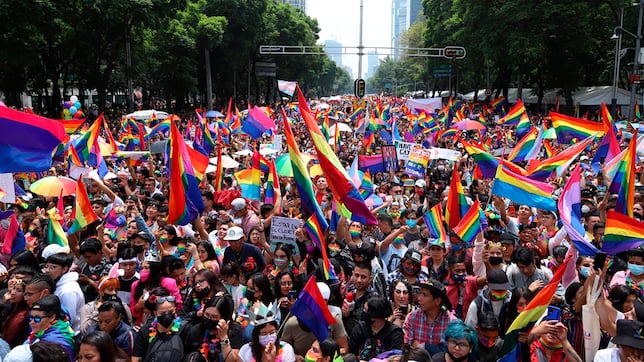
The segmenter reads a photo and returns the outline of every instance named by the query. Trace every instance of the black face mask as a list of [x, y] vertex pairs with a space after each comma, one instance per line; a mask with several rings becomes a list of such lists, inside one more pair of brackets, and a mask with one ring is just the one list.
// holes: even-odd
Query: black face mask
[[174, 313], [167, 313], [161, 315], [157, 317], [157, 322], [162, 326], [166, 328], [168, 328], [171, 326], [175, 319], [175, 317]]
[[490, 264], [495, 266], [500, 264], [503, 263], [503, 257], [494, 256], [490, 256], [489, 259]]
[[256, 300], [254, 293], [255, 294], [253, 291], [252, 293], [247, 290], [246, 290], [245, 294], [246, 300], [247, 298], [249, 302], [254, 303]]
[[133, 245], [133, 247], [134, 251], [138, 254], [142, 253], [144, 250], [144, 246], [140, 245]]
[[200, 299], [207, 297], [210, 291], [210, 287], [206, 287], [199, 291], [195, 291], [195, 295]]
[[463, 357], [457, 358], [456, 357], [452, 355], [452, 354], [449, 350], [446, 352], [454, 362], [460, 362], [468, 360], [469, 356], [469, 353]]
[[217, 327], [218, 323], [219, 322], [211, 319], [203, 318], [202, 320], [202, 324], [206, 331], [207, 330], [215, 330]]
[[111, 301], [120, 301], [120, 298], [116, 295], [110, 295], [104, 294], [103, 298], [102, 298], [104, 302]]
[[362, 321], [363, 321], [368, 325], [370, 325], [374, 323], [376, 321], [372, 320], [372, 317], [369, 312], [363, 312], [361, 316]]

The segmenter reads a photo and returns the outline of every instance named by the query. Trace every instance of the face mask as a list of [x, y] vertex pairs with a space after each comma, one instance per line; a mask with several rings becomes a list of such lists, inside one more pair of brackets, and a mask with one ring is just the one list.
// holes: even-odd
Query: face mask
[[499, 301], [505, 299], [508, 293], [508, 291], [499, 291], [491, 290], [490, 292], [491, 298], [492, 300]]
[[487, 348], [490, 348], [494, 346], [496, 342], [496, 338], [493, 339], [489, 338], [479, 335], [479, 344]]
[[459, 358], [455, 357], [448, 349], [447, 353], [454, 362], [459, 362], [466, 361], [469, 357], [469, 352], [468, 354], [463, 356]]
[[149, 279], [149, 275], [150, 273], [149, 269], [144, 269], [140, 271], [140, 279], [143, 281], [147, 281]]
[[631, 272], [634, 275], [638, 276], [644, 274], [644, 266], [640, 265], [632, 264], [633, 263], [628, 263], [628, 268]]
[[402, 267], [405, 274], [409, 275], [413, 275], [417, 274], [417, 271], [415, 267], [404, 264], [403, 263]]
[[452, 244], [451, 246], [451, 250], [457, 252], [455, 251], [459, 251], [463, 248], [463, 244]]
[[322, 209], [326, 209], [328, 207], [328, 203], [326, 202], [322, 202], [320, 206], [321, 206]]
[[361, 317], [362, 321], [363, 321], [368, 325], [370, 325], [374, 323], [375, 322], [372, 318], [369, 312], [363, 312], [362, 316]]
[[401, 213], [399, 212], [390, 212], [390, 216], [392, 216], [392, 218], [396, 218], [400, 217]]
[[315, 250], [315, 246], [311, 245], [307, 245], [306, 247], [307, 251], [307, 254], [313, 254], [314, 250]]
[[105, 294], [102, 299], [106, 302], [107, 301], [120, 301], [119, 297], [116, 295], [109, 295]]
[[195, 295], [200, 299], [207, 297], [210, 291], [210, 287], [206, 287], [199, 291], [195, 291]]
[[162, 244], [167, 242], [168, 241], [168, 237], [166, 236], [160, 236], [159, 239], [160, 243], [162, 243]]
[[259, 341], [260, 345], [264, 347], [268, 345], [270, 343], [275, 343], [275, 342], [277, 339], [277, 333], [275, 332], [268, 335], [262, 336], [261, 334], [259, 337]]
[[133, 248], [136, 254], [139, 254], [143, 252], [144, 250], [144, 246], [140, 245], [134, 245]]
[[315, 362], [318, 360], [318, 356], [313, 353], [311, 349], [309, 349], [306, 354], [304, 359], [305, 361], [306, 362]]
[[175, 319], [175, 317], [174, 313], [167, 313], [161, 315], [157, 317], [157, 322], [162, 326], [166, 328], [170, 327]]
[[354, 238], [359, 238], [361, 235], [361, 231], [359, 230], [354, 230], [352, 228], [349, 232], [351, 237]]
[[584, 266], [583, 265], [580, 269], [579, 274], [583, 279], [588, 278], [590, 270], [590, 267]]
[[456, 283], [462, 284], [466, 279], [466, 274], [455, 274], [453, 273], [452, 272], [451, 277]]
[[252, 293], [247, 289], [245, 293], [245, 296], [248, 301], [252, 303], [256, 301], [255, 294], [254, 292]]
[[446, 168], [442, 165], [438, 165], [437, 168], [438, 171], [442, 171]]
[[287, 265], [287, 259], [286, 259], [276, 258], [278, 259], [274, 259], [274, 263], [277, 267], [281, 268]]
[[203, 318], [202, 320], [202, 324], [205, 330], [213, 330], [217, 328], [218, 321], [216, 321], [211, 319]]
[[490, 264], [494, 266], [499, 265], [503, 262], [503, 257], [494, 256], [490, 256], [489, 259]]
[[406, 220], [406, 225], [410, 228], [415, 228], [417, 225], [417, 221], [414, 219], [410, 219]]

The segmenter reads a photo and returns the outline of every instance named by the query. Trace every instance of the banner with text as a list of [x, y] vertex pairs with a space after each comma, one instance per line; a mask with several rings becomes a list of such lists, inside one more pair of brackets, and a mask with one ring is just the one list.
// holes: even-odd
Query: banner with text
[[412, 149], [421, 147], [421, 145], [419, 144], [407, 142], [403, 142], [397, 141], [396, 144], [396, 149], [398, 161], [399, 160], [407, 161], [412, 150]]
[[297, 248], [295, 232], [302, 224], [302, 220], [290, 218], [274, 216], [271, 221], [270, 238], [270, 242], [271, 250], [274, 251], [277, 244], [282, 243], [291, 244], [294, 248], [294, 255], [299, 255], [298, 246]]
[[419, 148], [414, 148], [409, 156], [405, 169], [405, 173], [413, 177], [420, 178], [424, 178], [427, 165], [431, 155], [431, 150], [427, 149]]

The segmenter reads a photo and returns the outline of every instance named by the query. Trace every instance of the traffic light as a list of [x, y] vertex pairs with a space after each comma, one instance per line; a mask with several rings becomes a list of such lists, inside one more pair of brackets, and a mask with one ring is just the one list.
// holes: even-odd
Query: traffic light
[[454, 46], [448, 46], [443, 49], [443, 55], [445, 58], [452, 59], [462, 59], [466, 56], [466, 51], [464, 47]]
[[366, 84], [366, 83], [364, 79], [356, 79], [354, 82], [354, 95], [359, 98], [363, 98], [365, 94]]

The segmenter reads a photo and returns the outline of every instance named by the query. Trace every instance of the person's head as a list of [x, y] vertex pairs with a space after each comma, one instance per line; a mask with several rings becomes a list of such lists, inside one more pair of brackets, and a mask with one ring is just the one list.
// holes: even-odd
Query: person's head
[[71, 358], [66, 348], [61, 344], [53, 342], [44, 341], [40, 341], [37, 343], [35, 343], [28, 346], [31, 350], [32, 358], [30, 361], [37, 362], [69, 362]]
[[224, 240], [227, 241], [232, 249], [237, 252], [240, 252], [243, 246], [243, 243], [245, 239], [245, 236], [242, 228], [238, 226], [233, 226], [228, 229]]
[[586, 214], [585, 220], [586, 220], [587, 229], [592, 231], [595, 224], [596, 224], [601, 221], [600, 213], [596, 212], [591, 212]]
[[528, 243], [534, 241], [533, 236], [532, 229], [530, 225], [520, 225], [519, 228], [519, 232], [518, 236], [521, 243]]
[[445, 247], [445, 243], [438, 241], [433, 241], [428, 244], [429, 252], [430, 257], [435, 261], [433, 262], [438, 262], [442, 261], [445, 255], [446, 250]]
[[618, 345], [621, 353], [622, 360], [638, 360], [644, 353], [644, 323], [634, 320], [621, 319], [617, 321], [617, 331], [616, 335], [613, 339], [612, 342]]
[[363, 320], [369, 325], [376, 323], [382, 323], [386, 319], [393, 314], [391, 305], [387, 298], [383, 296], [376, 296], [368, 299], [368, 300], [364, 309]]
[[80, 254], [84, 259], [87, 264], [92, 267], [97, 265], [101, 261], [103, 257], [102, 250], [103, 246], [101, 242], [97, 239], [92, 237], [85, 240], [80, 244]]
[[351, 280], [358, 291], [366, 291], [370, 285], [372, 280], [372, 271], [370, 263], [366, 261], [361, 261], [356, 263], [352, 273]]
[[48, 274], [37, 274], [25, 282], [23, 298], [29, 307], [32, 307], [34, 303], [46, 295], [50, 295], [54, 293], [55, 283], [52, 279]]
[[22, 279], [11, 278], [8, 283], [7, 290], [5, 297], [8, 301], [14, 305], [16, 305], [24, 301], [24, 289], [25, 285]]
[[231, 322], [234, 308], [234, 303], [229, 295], [225, 295], [223, 296], [215, 296], [205, 305], [203, 314], [202, 323], [204, 330], [215, 330], [219, 321]]
[[470, 326], [460, 321], [453, 321], [455, 322], [450, 322], [445, 332], [444, 338], [447, 345], [447, 353], [453, 360], [460, 361], [462, 358], [471, 354], [476, 354], [478, 342], [478, 337], [476, 331]]
[[197, 251], [201, 262], [216, 260], [217, 259], [217, 255], [212, 244], [208, 241], [204, 241], [197, 244]]
[[563, 262], [565, 258], [566, 252], [567, 254], [568, 249], [566, 246], [562, 245], [558, 245], [553, 248], [553, 259], [555, 260], [556, 264], [557, 265], [561, 265]]
[[464, 282], [466, 278], [467, 274], [465, 263], [465, 255], [452, 255], [448, 260], [448, 270], [450, 277], [452, 281], [460, 284]]
[[246, 200], [243, 198], [236, 198], [231, 202], [232, 210], [234, 217], [239, 218], [244, 217], [248, 212]]
[[77, 361], [82, 362], [110, 362], [115, 361], [116, 349], [114, 342], [108, 333], [98, 330], [87, 335], [82, 339], [79, 351], [77, 355]]
[[237, 286], [240, 284], [241, 274], [241, 268], [239, 264], [235, 262], [230, 262], [223, 264], [220, 270], [220, 275], [223, 282], [225, 286]]
[[125, 311], [122, 303], [118, 301], [111, 300], [103, 303], [98, 307], [98, 326], [100, 330], [104, 331], [110, 335], [118, 326], [122, 319], [122, 317]]
[[519, 271], [527, 277], [531, 277], [536, 272], [535, 257], [533, 252], [530, 248], [522, 247], [516, 250], [516, 263]]
[[39, 264], [36, 258], [32, 252], [28, 250], [20, 250], [11, 256], [9, 260], [9, 267], [8, 271], [10, 272], [19, 265], [29, 266], [35, 270], [39, 270], [40, 268]]
[[120, 288], [120, 282], [118, 278], [111, 278], [108, 276], [104, 276], [99, 280], [98, 287], [98, 291], [99, 295], [103, 301], [114, 299], [118, 299], [117, 294]]
[[64, 274], [68, 272], [73, 262], [73, 254], [60, 252], [52, 255], [47, 258], [45, 267], [45, 271], [54, 281], [58, 281]]
[[249, 301], [254, 302], [258, 300], [267, 305], [274, 301], [274, 296], [272, 292], [269, 279], [262, 273], [257, 272], [253, 274], [248, 278], [246, 286], [246, 297]]
[[592, 257], [588, 256], [579, 256], [576, 261], [576, 267], [579, 277], [581, 281], [585, 281], [588, 276], [590, 271], [593, 267], [593, 263], [594, 259]]
[[403, 353], [400, 359], [400, 362], [431, 362], [432, 360], [431, 356], [428, 351], [424, 348], [419, 346], [420, 347], [413, 347], [409, 346], [408, 348], [404, 344], [403, 349]]
[[574, 305], [577, 300], [582, 297], [581, 293], [583, 292], [582, 288], [583, 284], [578, 282], [572, 282], [566, 289], [564, 295], [565, 300], [568, 305]]
[[167, 267], [168, 271], [168, 276], [172, 278], [176, 281], [178, 287], [180, 288], [184, 286], [186, 282], [186, 267], [182, 259], [174, 257], [169, 263]]
[[390, 295], [390, 300], [392, 300], [395, 307], [403, 306], [407, 306], [410, 301], [412, 289], [409, 283], [406, 279], [397, 279], [392, 282], [389, 287]]
[[604, 240], [603, 239], [605, 232], [605, 223], [603, 222], [597, 222], [593, 227], [592, 231], [594, 240], [600, 243]]
[[123, 276], [124, 279], [129, 279], [133, 277], [136, 272], [136, 268], [138, 264], [138, 259], [136, 251], [132, 247], [129, 247], [119, 250], [118, 255], [119, 269], [122, 269], [124, 273]]
[[274, 286], [275, 297], [279, 299], [280, 298], [288, 296], [289, 291], [297, 289], [295, 283], [296, 280], [293, 273], [287, 270], [285, 271], [279, 272], [275, 279]]
[[479, 318], [476, 330], [478, 334], [478, 341], [479, 345], [484, 347], [489, 348], [493, 347], [497, 340], [499, 336], [499, 332], [500, 326], [499, 321], [495, 314], [491, 311], [486, 311], [479, 314]]
[[170, 328], [176, 317], [176, 298], [170, 294], [168, 290], [162, 287], [157, 287], [151, 291], [147, 301], [146, 301], [145, 305], [148, 310], [152, 310], [155, 318], [159, 325], [166, 329]]
[[46, 330], [57, 320], [63, 317], [63, 314], [60, 301], [57, 295], [46, 295], [33, 304], [27, 316], [27, 320], [32, 331], [32, 332], [37, 333]]
[[416, 286], [420, 287], [419, 293], [417, 298], [418, 302], [418, 306], [423, 312], [432, 314], [435, 316], [444, 308], [448, 310], [453, 309], [447, 295], [445, 287], [442, 283], [435, 280], [431, 280], [429, 281], [416, 283]]
[[532, 215], [532, 209], [527, 205], [520, 205], [518, 209], [517, 214], [518, 218], [524, 220], [529, 219]]
[[509, 281], [505, 272], [501, 269], [493, 269], [488, 272], [487, 278], [488, 282], [488, 288], [490, 292], [490, 299], [493, 301], [498, 301], [505, 300], [508, 295], [511, 285]]
[[306, 356], [307, 356], [306, 360], [315, 360], [315, 362], [332, 362], [340, 353], [339, 347], [335, 340], [328, 338], [323, 341], [319, 342], [315, 340], [307, 352]]
[[[393, 219], [391, 215], [382, 213], [383, 214], [379, 214], [378, 218], [379, 228], [381, 232], [385, 234], [389, 234], [393, 229]], [[390, 206], [390, 213], [392, 212]]]
[[633, 309], [635, 300], [637, 299], [637, 292], [632, 288], [626, 285], [617, 285], [611, 289], [608, 295], [608, 299], [611, 303], [614, 308], [619, 311], [623, 313], [629, 312]]
[[278, 269], [282, 269], [287, 268], [292, 260], [292, 250], [291, 245], [283, 243], [276, 246], [274, 253], [274, 257], [273, 262]]
[[557, 217], [555, 213], [552, 211], [544, 211], [542, 214], [541, 222], [544, 227], [548, 228], [556, 226], [557, 221]]
[[421, 269], [422, 255], [417, 251], [413, 249], [408, 249], [405, 253], [402, 260], [400, 264], [400, 270], [404, 276], [417, 276]]
[[363, 229], [361, 223], [357, 222], [352, 222], [349, 226], [349, 232], [352, 238], [352, 239], [356, 240], [361, 238]]
[[271, 343], [277, 346], [279, 342], [277, 333], [278, 329], [278, 324], [274, 319], [269, 322], [256, 325], [252, 332], [251, 339], [251, 348], [253, 355], [257, 361], [262, 360], [262, 353], [267, 345]]
[[150, 235], [147, 233], [142, 231], [137, 233], [133, 236], [132, 242], [132, 246], [136, 253], [139, 254], [143, 253], [146, 250], [150, 247], [151, 241]]
[[509, 304], [511, 311], [523, 312], [532, 298], [533, 298], [533, 293], [526, 288], [520, 287], [514, 289], [511, 296]]
[[221, 283], [219, 279], [213, 271], [209, 269], [201, 269], [195, 274], [194, 279], [194, 286], [195, 292], [197, 297], [201, 299], [210, 298], [220, 291], [224, 291], [223, 285]]

